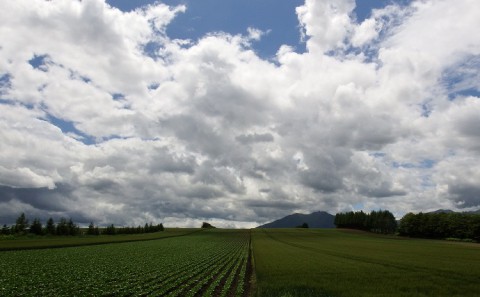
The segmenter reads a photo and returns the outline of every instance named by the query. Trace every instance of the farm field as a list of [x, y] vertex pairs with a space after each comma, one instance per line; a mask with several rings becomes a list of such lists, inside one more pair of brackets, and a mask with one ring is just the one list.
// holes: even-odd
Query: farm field
[[453, 243], [444, 241], [399, 238], [345, 230], [325, 229], [257, 229], [251, 233], [257, 284], [257, 296], [404, 296], [480, 296], [480, 244]]
[[154, 240], [164, 238], [188, 235], [193, 232], [198, 232], [200, 229], [181, 229], [173, 228], [160, 232], [139, 234], [123, 235], [117, 235], [113, 236], [109, 235], [89, 236], [53, 236], [49, 237], [43, 236], [26, 236], [11, 239], [8, 237], [4, 238], [0, 237], [0, 251], [31, 249], [53, 248], [70, 247], [76, 246], [93, 245], [137, 241]]
[[[256, 229], [252, 230], [192, 229], [170, 229], [164, 232], [147, 234], [158, 238], [140, 241], [47, 249], [40, 245], [40, 249], [5, 251], [0, 251], [0, 296], [256, 296], [260, 297], [317, 296], [480, 296], [480, 244], [404, 238], [371, 234], [359, 231], [328, 229]], [[253, 285], [250, 282], [253, 266], [255, 271]], [[75, 238], [79, 240], [90, 238]]]
[[0, 252], [0, 296], [100, 296], [104, 295], [115, 296], [244, 296], [248, 290], [248, 277], [247, 264], [249, 253], [250, 230], [203, 230], [186, 235], [156, 240], [50, 249], [6, 251]]

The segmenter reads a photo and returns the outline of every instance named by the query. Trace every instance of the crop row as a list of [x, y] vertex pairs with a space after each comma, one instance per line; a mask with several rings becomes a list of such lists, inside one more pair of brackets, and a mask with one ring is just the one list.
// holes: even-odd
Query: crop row
[[246, 266], [246, 259], [248, 256], [249, 235], [245, 232], [242, 237], [237, 233], [237, 241], [232, 248], [226, 257], [225, 257], [220, 261], [212, 261], [211, 267], [192, 281], [184, 283], [183, 288], [181, 288], [172, 293], [171, 296], [221, 296], [223, 292], [229, 296], [242, 296], [243, 291], [239, 291], [237, 295], [235, 290], [233, 292], [234, 285], [244, 287], [245, 278], [238, 278], [236, 283], [226, 281], [230, 278], [234, 278], [238, 271], [237, 267], [241, 265]]
[[151, 241], [56, 249], [0, 252], [0, 296], [99, 296], [104, 295], [127, 296], [239, 296], [243, 294], [249, 245], [249, 231], [233, 231], [211, 230], [180, 237]]

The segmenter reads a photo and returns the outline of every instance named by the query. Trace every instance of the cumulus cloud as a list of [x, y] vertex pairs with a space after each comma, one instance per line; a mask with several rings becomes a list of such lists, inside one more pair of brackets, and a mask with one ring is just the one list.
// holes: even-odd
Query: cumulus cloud
[[299, 20], [303, 27], [303, 35], [308, 39], [307, 46], [310, 51], [320, 51], [325, 52], [344, 47], [346, 39], [353, 27], [351, 15], [355, 7], [355, 0], [325, 1], [306, 0], [304, 5], [297, 8], [297, 12]]
[[354, 34], [351, 41], [353, 46], [359, 47], [369, 42], [374, 39], [378, 36], [379, 30], [376, 20], [371, 18], [364, 21], [358, 26], [354, 29]]
[[147, 221], [163, 222], [168, 226], [197, 226], [205, 220], [224, 227], [251, 227], [293, 212], [320, 210], [333, 212], [349, 210], [363, 204], [365, 209], [388, 208], [399, 216], [409, 211], [427, 211], [435, 208], [474, 209], [479, 207], [480, 104], [478, 78], [480, 39], [477, 33], [480, 17], [475, 0], [448, 1], [415, 1], [407, 5], [394, 4], [372, 11], [371, 16], [361, 23], [356, 22], [354, 0], [307, 1], [296, 10], [307, 51], [300, 54], [287, 44], [280, 47], [275, 61], [265, 60], [256, 55], [253, 46], [266, 32], [250, 27], [243, 34], [235, 35], [223, 32], [210, 33], [196, 41], [171, 39], [165, 30], [175, 16], [189, 8], [184, 6], [170, 7], [159, 2], [127, 13], [111, 7], [102, 0], [74, 1], [35, 1], [19, 0], [5, 3], [0, 15], [0, 201], [0, 217], [9, 224], [20, 211], [43, 218], [69, 216], [82, 223], [143, 224]]

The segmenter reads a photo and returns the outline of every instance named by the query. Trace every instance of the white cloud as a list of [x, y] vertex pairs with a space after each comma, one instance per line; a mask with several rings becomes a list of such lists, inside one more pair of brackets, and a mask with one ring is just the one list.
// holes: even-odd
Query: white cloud
[[445, 66], [454, 63], [468, 55], [478, 55], [480, 52], [480, 37], [476, 34], [476, 30], [480, 25], [480, 20], [477, 13], [478, 3], [473, 0], [469, 0], [455, 1], [454, 6], [452, 1], [444, 0], [437, 1], [416, 1], [412, 5], [416, 11], [408, 20], [397, 27], [396, 32], [386, 43], [387, 46], [401, 49], [409, 52], [426, 53], [433, 59]]
[[305, 37], [308, 38], [307, 47], [311, 52], [319, 52], [321, 53], [345, 47], [345, 40], [352, 29], [353, 25], [350, 16], [355, 6], [355, 0], [342, 0], [336, 1], [332, 0], [324, 1], [306, 0], [303, 6], [298, 7], [296, 11], [300, 22], [303, 27]]
[[[171, 40], [164, 29], [185, 7], [172, 8], [160, 3], [126, 13], [110, 7], [100, 0], [84, 1], [9, 1], [0, 13], [0, 68], [10, 79], [3, 78], [0, 106], [1, 147], [0, 166], [0, 205], [12, 211], [25, 209], [37, 215], [71, 215], [85, 222], [141, 224], [147, 221], [163, 221], [167, 224], [197, 226], [206, 219], [220, 226], [252, 226], [295, 211], [325, 210], [332, 212], [353, 209], [354, 205], [362, 204], [368, 209], [387, 208], [400, 215], [406, 212], [442, 208], [474, 209], [480, 205], [475, 193], [479, 174], [477, 161], [480, 150], [478, 129], [479, 97], [459, 95], [463, 89], [478, 88], [476, 77], [480, 43], [475, 33], [480, 17], [473, 1], [415, 1], [409, 6], [392, 5], [372, 12], [371, 18], [357, 25], [354, 15], [355, 1], [308, 1], [296, 10], [306, 38], [308, 52], [301, 54], [286, 45], [279, 48], [275, 62], [260, 59], [250, 47], [265, 33], [250, 27], [245, 36], [222, 33], [208, 34], [196, 42]], [[154, 42], [156, 51], [146, 53], [144, 48]], [[34, 57], [40, 67], [34, 67], [28, 63]]]
[[376, 38], [377, 38], [379, 31], [382, 28], [378, 28], [379, 26], [375, 20], [375, 19], [370, 18], [363, 21], [359, 26], [355, 27], [354, 36], [353, 34], [352, 41], [352, 45], [357, 47], [362, 46], [367, 43]]
[[249, 27], [247, 28], [248, 38], [251, 40], [255, 41], [259, 41], [263, 35], [268, 34], [269, 31], [267, 31], [265, 32], [259, 29], [251, 27]]

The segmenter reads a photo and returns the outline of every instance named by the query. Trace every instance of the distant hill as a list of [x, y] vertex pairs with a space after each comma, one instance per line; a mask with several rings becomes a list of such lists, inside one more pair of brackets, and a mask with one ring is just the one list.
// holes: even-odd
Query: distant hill
[[334, 221], [335, 216], [323, 211], [319, 211], [309, 214], [302, 214], [296, 213], [263, 225], [256, 227], [259, 228], [293, 228], [303, 224], [303, 223], [307, 223], [310, 228], [335, 228]]
[[476, 214], [480, 214], [480, 210], [475, 211], [461, 212], [457, 212], [450, 210], [440, 209], [435, 211], [429, 212], [427, 213], [459, 213]]
[[438, 210], [430, 212], [427, 213], [454, 213], [454, 211], [446, 209], [438, 209]]

